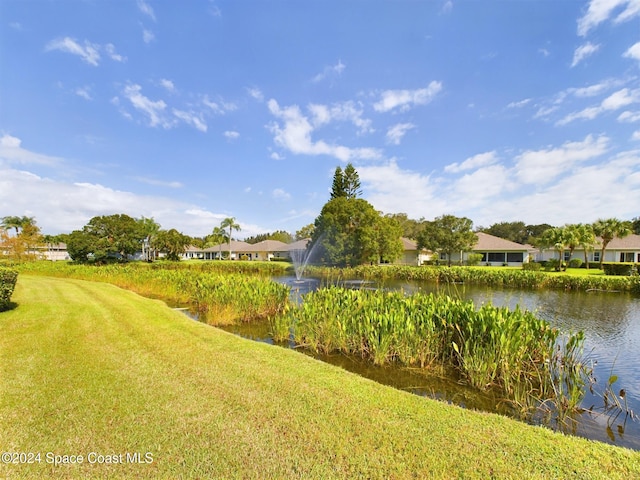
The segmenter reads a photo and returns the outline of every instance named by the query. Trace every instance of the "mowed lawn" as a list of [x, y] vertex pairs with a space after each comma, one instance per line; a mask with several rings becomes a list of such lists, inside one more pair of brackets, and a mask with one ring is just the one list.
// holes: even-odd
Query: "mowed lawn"
[[[291, 350], [248, 341], [191, 320], [158, 302], [103, 283], [21, 275], [13, 298], [18, 308], [0, 314], [0, 451], [6, 452], [40, 453], [40, 462], [29, 464], [0, 463], [0, 478], [515, 478], [639, 478], [640, 453], [567, 436], [491, 414], [473, 412], [382, 386]], [[83, 455], [83, 463], [49, 464], [54, 455]], [[125, 463], [92, 463], [116, 459]]]

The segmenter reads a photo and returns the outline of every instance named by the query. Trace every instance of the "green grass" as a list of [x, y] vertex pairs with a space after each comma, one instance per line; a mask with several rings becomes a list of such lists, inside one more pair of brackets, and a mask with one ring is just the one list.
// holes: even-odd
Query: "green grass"
[[[17, 478], [518, 478], [633, 478], [640, 475], [640, 453], [564, 435], [494, 415], [470, 411], [388, 388], [290, 350], [244, 340], [189, 319], [160, 303], [107, 284], [21, 274], [13, 298], [18, 308], [0, 314], [0, 451], [41, 452], [42, 463], [27, 465], [0, 464], [0, 477]], [[45, 463], [46, 451], [60, 455], [115, 454], [146, 451], [153, 454], [153, 464], [85, 464], [55, 466]]]

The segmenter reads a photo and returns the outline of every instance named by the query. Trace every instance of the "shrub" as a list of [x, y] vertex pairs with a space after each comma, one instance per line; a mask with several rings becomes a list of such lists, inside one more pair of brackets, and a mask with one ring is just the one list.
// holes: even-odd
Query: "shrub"
[[528, 262], [523, 264], [523, 270], [534, 271], [540, 271], [542, 266], [541, 263], [533, 262]]
[[2, 267], [0, 267], [0, 311], [3, 311], [9, 308], [11, 296], [14, 290], [18, 275], [18, 272], [14, 270]]
[[473, 253], [468, 255], [467, 261], [467, 265], [471, 266], [475, 266], [479, 264], [482, 259], [482, 254]]
[[570, 269], [571, 268], [581, 268], [582, 265], [584, 261], [578, 258], [574, 258], [570, 260], [568, 265]]
[[633, 263], [603, 263], [603, 268], [605, 275], [627, 276], [631, 276], [633, 268]]

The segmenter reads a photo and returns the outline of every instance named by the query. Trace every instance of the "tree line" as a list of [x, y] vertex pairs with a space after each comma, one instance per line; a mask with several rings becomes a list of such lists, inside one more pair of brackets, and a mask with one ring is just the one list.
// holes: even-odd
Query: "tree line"
[[[359, 174], [350, 162], [343, 170], [339, 165], [333, 175], [330, 197], [313, 223], [303, 227], [293, 235], [283, 230], [251, 236], [244, 240], [250, 244], [266, 240], [277, 240], [286, 243], [302, 239], [311, 239], [307, 248], [316, 252], [313, 261], [324, 265], [342, 266], [394, 262], [404, 253], [401, 237], [415, 240], [418, 249], [426, 249], [446, 257], [449, 265], [453, 254], [471, 251], [477, 240], [476, 232], [483, 232], [518, 243], [541, 248], [553, 248], [558, 252], [559, 268], [563, 268], [562, 258], [565, 250], [584, 249], [586, 266], [588, 253], [599, 246], [601, 264], [608, 244], [616, 237], [622, 238], [632, 232], [640, 235], [640, 216], [626, 222], [613, 218], [599, 220], [592, 224], [572, 224], [558, 227], [547, 224], [528, 225], [520, 221], [496, 223], [486, 228], [480, 227], [474, 230], [473, 223], [469, 218], [452, 215], [443, 215], [432, 220], [410, 219], [406, 213], [384, 214], [360, 197], [362, 192]], [[173, 229], [164, 229], [152, 218], [133, 218], [125, 214], [95, 216], [80, 230], [55, 236], [42, 235], [33, 217], [6, 216], [2, 218], [0, 233], [1, 250], [16, 258], [25, 257], [37, 247], [47, 243], [65, 242], [72, 260], [82, 262], [104, 262], [117, 259], [124, 259], [141, 251], [145, 260], [155, 260], [161, 251], [169, 260], [178, 260], [190, 244], [200, 249], [219, 245], [221, 256], [231, 257], [232, 232], [241, 230], [234, 217], [226, 218], [205, 237], [191, 237]], [[596, 245], [596, 236], [601, 238], [601, 243]], [[223, 244], [227, 244], [226, 252], [222, 252]]]

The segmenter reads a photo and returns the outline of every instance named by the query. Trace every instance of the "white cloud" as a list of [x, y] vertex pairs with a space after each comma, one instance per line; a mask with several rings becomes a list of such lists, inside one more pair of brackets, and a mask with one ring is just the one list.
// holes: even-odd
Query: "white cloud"
[[167, 187], [176, 189], [185, 186], [181, 182], [175, 181], [166, 181], [143, 177], [133, 177], [139, 182], [155, 186]]
[[76, 88], [74, 93], [79, 96], [87, 100], [91, 100], [93, 99], [91, 95], [91, 88], [87, 86], [83, 87], [80, 87]]
[[498, 161], [498, 157], [496, 151], [491, 151], [489, 152], [481, 153], [468, 158], [460, 164], [455, 163], [445, 166], [444, 171], [448, 173], [456, 173], [468, 170], [472, 170], [494, 164]]
[[139, 9], [142, 13], [146, 15], [153, 20], [156, 21], [156, 19], [154, 11], [150, 5], [146, 2], [143, 0], [137, 0], [137, 5]]
[[346, 67], [339, 59], [337, 65], [326, 66], [321, 73], [317, 74], [312, 80], [315, 84], [327, 78], [332, 79], [339, 77], [342, 73]]
[[520, 101], [508, 103], [507, 108], [520, 108], [525, 106], [531, 102], [531, 100], [532, 99], [528, 98]]
[[220, 98], [217, 102], [211, 100], [207, 95], [202, 97], [202, 104], [209, 108], [214, 113], [222, 115], [228, 112], [234, 111], [238, 108], [234, 103], [230, 102], [226, 102]]
[[599, 106], [587, 107], [581, 111], [570, 113], [558, 122], [557, 125], [565, 125], [575, 120], [582, 119], [592, 120], [604, 112], [617, 110], [619, 109], [635, 103], [640, 103], [640, 89], [631, 90], [628, 88], [624, 88], [615, 92], [603, 100]]
[[532, 150], [526, 151], [515, 158], [515, 174], [518, 180], [525, 184], [546, 184], [550, 183], [559, 176], [569, 171], [576, 165], [603, 155], [607, 151], [609, 139], [603, 135], [595, 139], [592, 135], [588, 135], [583, 142], [567, 142], [558, 148], [551, 148], [536, 151]]
[[171, 92], [175, 92], [176, 90], [174, 83], [171, 80], [162, 78], [159, 82], [160, 85], [168, 91]]
[[75, 40], [69, 37], [66, 37], [53, 40], [46, 45], [45, 51], [53, 51], [55, 50], [64, 52], [79, 56], [84, 62], [94, 66], [98, 66], [100, 60], [99, 45], [93, 44], [85, 40], [84, 44], [82, 45]]
[[623, 57], [638, 60], [640, 61], [640, 42], [637, 42], [628, 49], [623, 55]]
[[116, 52], [115, 46], [110, 43], [105, 45], [105, 50], [111, 59], [118, 62], [124, 62], [126, 61], [126, 57], [124, 57]]
[[571, 67], [575, 67], [577, 65], [586, 58], [594, 54], [599, 50], [600, 46], [592, 43], [588, 42], [579, 47], [575, 50]]
[[270, 158], [277, 161], [283, 160], [285, 157], [281, 155], [277, 152], [273, 152], [270, 154]]
[[371, 202], [375, 208], [386, 213], [394, 213], [403, 212], [408, 214], [411, 218], [430, 217], [434, 211], [439, 213], [446, 210], [447, 199], [439, 197], [437, 181], [432, 181], [431, 177], [417, 172], [401, 169], [398, 165], [396, 160], [392, 159], [384, 165], [368, 166], [358, 166], [358, 173], [367, 193], [367, 200]]
[[155, 34], [151, 31], [147, 29], [143, 29], [143, 39], [144, 43], [148, 44], [155, 40]]
[[272, 197], [279, 200], [288, 200], [292, 197], [289, 193], [284, 190], [280, 188], [277, 188], [272, 191]]
[[351, 101], [335, 103], [330, 106], [315, 104], [311, 104], [307, 107], [312, 116], [311, 120], [315, 128], [335, 121], [349, 121], [359, 129], [358, 134], [366, 134], [374, 131], [371, 125], [371, 120], [363, 118], [363, 110], [361, 105]]
[[261, 103], [264, 100], [264, 96], [262, 92], [259, 88], [255, 87], [251, 87], [253, 88], [247, 88], [247, 91], [250, 96]]
[[578, 35], [583, 36], [587, 35], [589, 31], [610, 18], [616, 12], [622, 10], [613, 20], [614, 24], [622, 23], [640, 15], [640, 1], [636, 0], [590, 0], [588, 10], [578, 21]]
[[402, 139], [407, 132], [415, 127], [415, 125], [411, 123], [401, 123], [393, 126], [389, 128], [386, 134], [386, 142], [395, 145], [399, 145]]
[[374, 109], [379, 112], [386, 112], [398, 108], [402, 111], [408, 110], [414, 106], [421, 105], [425, 105], [432, 101], [435, 96], [442, 91], [442, 83], [437, 81], [432, 81], [426, 88], [411, 90], [387, 90], [382, 92], [380, 96], [380, 100], [373, 105]]
[[538, 51], [540, 53], [545, 57], [547, 57], [551, 54], [549, 50], [545, 48], [539, 48]]
[[443, 4], [441, 10], [440, 9], [441, 14], [450, 14], [453, 8], [453, 4], [452, 0], [446, 0]]
[[229, 140], [234, 140], [240, 137], [240, 133], [236, 131], [226, 131], [222, 134]]
[[5, 133], [0, 139], [0, 166], [2, 163], [15, 164], [19, 164], [23, 165], [34, 164], [50, 166], [58, 166], [64, 162], [61, 158], [36, 153], [22, 148], [22, 141], [18, 138]]
[[[283, 123], [273, 122], [267, 127], [274, 135], [274, 142], [279, 146], [295, 154], [314, 155], [329, 155], [346, 162], [356, 159], [378, 159], [382, 154], [375, 148], [350, 148], [345, 146], [328, 143], [322, 140], [313, 141], [311, 136], [316, 127], [312, 123], [300, 110], [297, 105], [281, 108], [275, 100], [268, 100], [268, 107], [271, 114]], [[323, 114], [329, 112], [322, 109], [317, 109], [313, 113], [315, 121], [324, 122]], [[325, 112], [320, 115], [319, 110]]]
[[640, 121], [640, 111], [634, 111], [636, 112], [628, 111], [624, 111], [619, 115], [617, 121], [622, 122], [631, 123]]
[[632, 135], [631, 138], [632, 141], [640, 141], [640, 130], [636, 130]]
[[142, 86], [135, 84], [130, 84], [125, 87], [123, 93], [125, 97], [129, 100], [135, 109], [141, 112], [148, 117], [149, 125], [153, 127], [157, 126], [161, 126], [164, 128], [170, 128], [172, 125], [170, 121], [166, 118], [165, 111], [167, 106], [165, 102], [161, 100], [153, 101], [141, 94]]
[[[208, 126], [201, 117], [201, 115], [197, 113], [184, 111], [176, 109], [172, 110], [173, 115], [187, 124], [192, 126], [198, 130], [202, 132], [207, 132]], [[168, 127], [172, 124], [167, 123]]]

